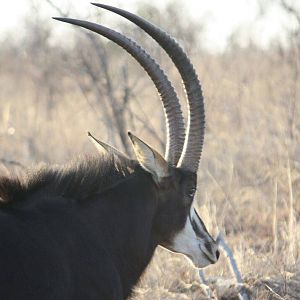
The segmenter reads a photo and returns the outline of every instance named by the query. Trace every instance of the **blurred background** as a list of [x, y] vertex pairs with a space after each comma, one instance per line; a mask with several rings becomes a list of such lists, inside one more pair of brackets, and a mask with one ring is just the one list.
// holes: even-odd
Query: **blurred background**
[[[204, 149], [200, 166], [197, 198], [201, 215], [213, 234], [222, 233], [232, 250], [252, 299], [300, 299], [300, 220], [300, 107], [300, 2], [291, 0], [220, 0], [150, 1], [102, 1], [134, 12], [162, 27], [177, 39], [191, 58], [202, 82], [206, 105], [206, 132]], [[47, 0], [17, 0], [0, 4], [0, 161], [2, 174], [21, 173], [28, 167], [40, 162], [63, 163], [75, 156], [95, 152], [85, 133], [89, 130], [100, 139], [132, 155], [126, 132], [130, 130], [163, 152], [165, 137], [164, 119], [160, 101], [152, 82], [138, 64], [123, 50], [108, 40], [75, 27], [52, 20], [51, 16], [66, 16], [94, 21], [113, 28], [135, 39], [160, 63], [171, 79], [185, 105], [184, 94], [179, 76], [171, 62], [155, 42], [131, 23], [112, 13], [90, 6], [89, 1]], [[199, 283], [198, 273], [180, 256], [158, 249], [157, 254], [137, 289], [135, 299], [238, 299], [233, 275], [224, 254], [217, 264], [205, 270], [206, 282]]]

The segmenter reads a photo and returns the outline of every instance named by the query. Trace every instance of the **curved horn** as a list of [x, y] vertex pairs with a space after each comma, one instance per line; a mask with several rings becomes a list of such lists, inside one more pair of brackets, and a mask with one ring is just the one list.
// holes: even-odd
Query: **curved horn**
[[111, 29], [105, 27], [101, 25], [85, 21], [67, 18], [54, 18], [54, 19], [83, 27], [99, 34], [111, 40], [123, 48], [135, 58], [146, 71], [154, 83], [162, 100], [166, 119], [167, 139], [166, 151], [165, 156], [167, 161], [172, 165], [176, 165], [182, 151], [184, 140], [184, 122], [180, 105], [177, 95], [169, 80], [160, 67], [148, 53], [132, 40], [121, 34]]
[[102, 4], [92, 3], [94, 5], [116, 13], [131, 21], [141, 28], [157, 41], [161, 47], [165, 50], [172, 60], [177, 68], [183, 80], [188, 100], [188, 120], [187, 131], [183, 151], [179, 161], [178, 166], [189, 170], [196, 173], [197, 172], [202, 150], [204, 137], [205, 121], [204, 101], [200, 83], [197, 75], [189, 59], [184, 51], [172, 37], [155, 25], [138, 16], [124, 10], [107, 5]]

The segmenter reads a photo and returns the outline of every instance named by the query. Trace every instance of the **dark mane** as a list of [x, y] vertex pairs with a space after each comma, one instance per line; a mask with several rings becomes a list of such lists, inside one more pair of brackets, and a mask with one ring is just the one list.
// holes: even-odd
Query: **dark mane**
[[106, 156], [99, 156], [95, 157], [87, 156], [72, 161], [65, 165], [59, 166], [49, 166], [45, 164], [37, 168], [29, 170], [26, 176], [20, 177], [0, 177], [0, 207], [24, 201], [34, 194], [41, 192], [48, 195], [62, 196], [80, 200], [87, 198], [97, 193], [100, 193], [110, 188], [126, 178], [134, 172], [138, 166], [137, 162], [121, 157], [115, 158], [113, 154]]

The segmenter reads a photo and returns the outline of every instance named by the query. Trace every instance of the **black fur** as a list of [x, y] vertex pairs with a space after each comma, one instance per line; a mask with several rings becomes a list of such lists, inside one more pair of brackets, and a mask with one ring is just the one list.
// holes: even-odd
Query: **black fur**
[[182, 201], [185, 188], [195, 181], [195, 177], [179, 169], [172, 169], [170, 178], [166, 178], [158, 187], [150, 174], [143, 170], [137, 162], [121, 158], [89, 158], [61, 167], [43, 167], [31, 172], [24, 178], [0, 178], [0, 238], [0, 298], [5, 300], [16, 299], [32, 300], [37, 299], [62, 299], [123, 299], [127, 298], [151, 259], [157, 244], [168, 245], [174, 234], [183, 227], [190, 205], [189, 201]]
[[10, 178], [4, 177], [0, 178], [0, 197], [2, 200], [0, 206], [14, 204], [17, 202], [26, 200], [29, 197], [40, 191], [56, 196], [62, 196], [67, 198], [82, 199], [87, 198], [96, 193], [100, 193], [107, 189], [111, 188], [115, 184], [126, 178], [137, 169], [138, 165], [135, 161], [122, 157], [115, 159], [115, 156], [99, 157], [94, 157], [86, 156], [73, 161], [63, 166], [49, 166], [44, 164], [34, 169], [29, 170], [24, 178]]

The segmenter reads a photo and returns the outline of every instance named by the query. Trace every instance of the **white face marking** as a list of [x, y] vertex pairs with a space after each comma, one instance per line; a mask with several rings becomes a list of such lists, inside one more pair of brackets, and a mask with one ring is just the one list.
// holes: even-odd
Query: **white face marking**
[[[205, 228], [199, 218], [195, 212], [193, 205], [190, 212], [190, 217], [188, 216], [184, 227], [175, 237], [171, 246], [171, 250], [184, 254], [192, 261], [195, 267], [202, 268], [207, 266], [210, 264], [215, 263], [218, 259], [217, 249], [218, 247]], [[194, 229], [196, 225], [196, 232]]]

